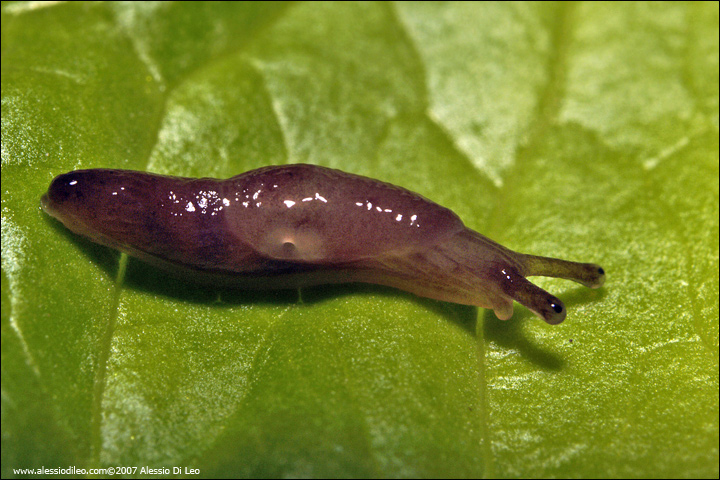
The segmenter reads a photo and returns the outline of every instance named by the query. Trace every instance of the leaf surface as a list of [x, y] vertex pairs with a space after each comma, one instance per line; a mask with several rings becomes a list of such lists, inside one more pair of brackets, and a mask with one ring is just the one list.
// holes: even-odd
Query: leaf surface
[[[2, 477], [24, 476], [16, 468], [129, 466], [139, 468], [198, 468], [204, 477], [718, 477], [718, 4], [412, 3], [66, 3], [10, 2], [2, 5]], [[76, 168], [125, 168], [177, 175], [226, 177], [265, 165], [301, 162], [328, 166], [405, 186], [456, 211], [467, 225], [518, 251], [601, 264], [609, 274], [606, 286], [596, 292], [555, 278], [537, 281], [565, 301], [570, 314], [562, 326], [545, 325], [519, 305], [512, 320], [501, 323], [490, 311], [418, 298], [393, 289], [364, 285], [323, 286], [296, 291], [250, 292], [223, 290], [172, 279], [151, 267], [73, 235], [39, 209], [39, 200], [54, 176]]]

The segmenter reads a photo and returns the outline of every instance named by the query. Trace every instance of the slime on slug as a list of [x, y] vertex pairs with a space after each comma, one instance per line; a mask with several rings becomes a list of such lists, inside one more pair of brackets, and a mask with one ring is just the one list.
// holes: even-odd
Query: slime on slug
[[605, 273], [599, 265], [517, 253], [466, 227], [455, 213], [409, 190], [373, 179], [314, 165], [297, 164], [259, 168], [227, 179], [173, 177], [134, 171], [106, 169], [77, 170], [56, 177], [41, 200], [42, 208], [74, 232], [152, 264], [202, 280], [228, 282], [244, 288], [291, 288], [329, 283], [363, 282], [395, 287], [423, 297], [493, 309], [500, 320], [511, 318], [515, 300], [551, 324], [561, 323], [567, 314], [562, 301], [525, 279], [529, 276], [561, 277], [596, 289], [604, 283]]

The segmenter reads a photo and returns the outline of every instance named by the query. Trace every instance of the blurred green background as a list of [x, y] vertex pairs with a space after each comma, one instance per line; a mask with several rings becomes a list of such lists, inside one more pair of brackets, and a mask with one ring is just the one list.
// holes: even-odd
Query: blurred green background
[[[229, 3], [78, 3], [4, 2], [2, 6], [2, 477], [18, 477], [17, 468], [117, 467], [158, 468], [199, 468], [201, 476], [324, 477], [718, 477], [718, 3]], [[328, 286], [292, 291], [254, 293], [214, 289], [167, 278], [162, 272], [75, 236], [39, 210], [39, 199], [55, 175], [77, 168], [113, 167], [180, 175], [226, 177], [264, 165], [298, 162], [324, 165], [402, 185], [456, 211], [467, 225], [518, 251], [602, 264], [609, 276], [605, 287], [596, 292], [556, 278], [537, 281], [567, 303], [569, 316], [561, 326], [548, 326], [518, 305], [513, 319], [501, 323], [491, 311], [422, 299], [393, 289], [364, 285]]]

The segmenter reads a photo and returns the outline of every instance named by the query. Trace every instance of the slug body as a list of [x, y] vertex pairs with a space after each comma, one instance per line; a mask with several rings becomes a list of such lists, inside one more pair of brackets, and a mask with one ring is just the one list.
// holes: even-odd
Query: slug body
[[76, 233], [172, 271], [191, 272], [193, 278], [225, 281], [249, 288], [287, 288], [330, 283], [363, 282], [396, 287], [424, 297], [493, 309], [500, 320], [512, 317], [514, 299], [551, 324], [561, 323], [567, 313], [561, 301], [528, 281], [525, 277], [539, 275], [566, 278], [596, 289], [604, 283], [604, 272], [600, 266], [516, 253], [471, 230], [453, 212], [413, 192], [383, 182], [318, 166], [300, 164], [260, 168], [225, 180], [206, 178], [181, 178], [124, 170], [99, 169], [74, 171], [56, 177], [41, 200], [42, 208]]

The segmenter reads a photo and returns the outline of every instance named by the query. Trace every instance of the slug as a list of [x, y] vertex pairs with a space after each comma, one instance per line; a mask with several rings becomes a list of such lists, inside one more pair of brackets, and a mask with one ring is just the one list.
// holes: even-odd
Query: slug
[[72, 231], [157, 266], [201, 280], [229, 282], [244, 288], [291, 288], [329, 283], [361, 282], [390, 286], [433, 299], [493, 309], [499, 319], [510, 319], [515, 300], [552, 325], [563, 321], [567, 311], [560, 300], [525, 279], [536, 275], [565, 278], [595, 289], [604, 283], [605, 273], [599, 265], [517, 253], [466, 227], [454, 212], [406, 189], [380, 181], [314, 165], [298, 164], [261, 168], [226, 179], [173, 177], [141, 172], [110, 169], [77, 170], [56, 177], [41, 200], [42, 208]]

